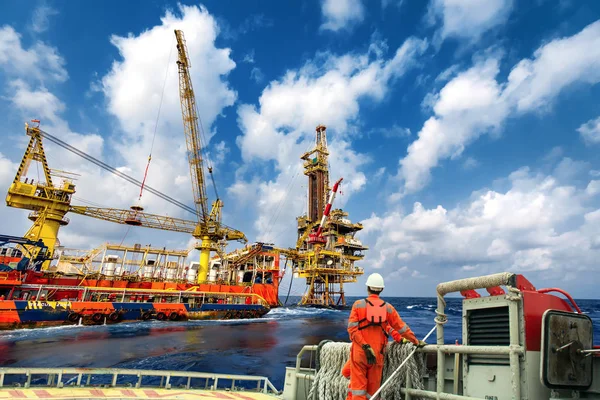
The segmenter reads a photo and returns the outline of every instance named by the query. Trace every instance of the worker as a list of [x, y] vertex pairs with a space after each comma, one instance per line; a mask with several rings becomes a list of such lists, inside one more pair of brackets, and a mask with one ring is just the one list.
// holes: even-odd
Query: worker
[[351, 340], [350, 365], [350, 377], [351, 399], [356, 400], [365, 400], [373, 395], [380, 388], [384, 359], [384, 353], [389, 335], [397, 342], [402, 342], [403, 337], [418, 347], [425, 346], [424, 342], [418, 340], [410, 328], [400, 317], [392, 305], [379, 298], [380, 293], [384, 288], [384, 279], [379, 273], [373, 273], [368, 278], [366, 284], [369, 295], [366, 299], [356, 301], [353, 305], [348, 323], [348, 332]]

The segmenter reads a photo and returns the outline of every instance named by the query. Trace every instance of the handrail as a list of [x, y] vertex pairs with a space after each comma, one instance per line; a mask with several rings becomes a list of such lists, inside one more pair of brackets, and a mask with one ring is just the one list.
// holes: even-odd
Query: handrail
[[247, 298], [247, 297], [256, 298], [261, 305], [269, 307], [268, 302], [263, 297], [256, 293], [215, 292], [203, 291], [182, 291], [149, 289], [133, 288], [96, 287], [76, 286], [44, 285], [23, 284], [18, 286], [20, 288], [31, 289], [49, 289], [72, 290], [92, 292], [108, 292], [134, 294], [149, 294], [171, 296], [181, 295], [187, 297], [202, 297], [206, 296], [225, 297], [229, 296]]
[[571, 304], [580, 315], [582, 312], [581, 310], [569, 293], [561, 289], [557, 288], [545, 288], [543, 289], [536, 290], [539, 292], [537, 293], [542, 293], [557, 292], [563, 294], [571, 303]]
[[[154, 385], [143, 385], [143, 376], [162, 377], [159, 387], [167, 389], [171, 388], [170, 378], [187, 378], [186, 390], [191, 388], [191, 379], [205, 379], [207, 384], [203, 387], [208, 387], [209, 380], [213, 380], [211, 387], [212, 391], [218, 389], [218, 380], [231, 380], [232, 382], [227, 388], [234, 391], [236, 381], [257, 382], [256, 392], [269, 393], [277, 394], [281, 393], [274, 386], [267, 377], [261, 376], [210, 373], [186, 371], [122, 369], [114, 368], [0, 368], [0, 388], [13, 387], [4, 384], [5, 375], [23, 375], [27, 377], [25, 388], [31, 387], [31, 375], [47, 375], [48, 378], [45, 385], [33, 386], [58, 387], [64, 387], [65, 383], [71, 386], [83, 387], [90, 384], [93, 376], [111, 376], [110, 387], [131, 387], [130, 384], [117, 385], [118, 376], [134, 376], [138, 378], [135, 388], [143, 386], [152, 387], [158, 387]], [[70, 378], [68, 382], [63, 382], [63, 375], [77, 375], [76, 383], [72, 382], [74, 378]], [[86, 383], [82, 385], [83, 375], [87, 375]], [[54, 376], [58, 376], [55, 383]]]

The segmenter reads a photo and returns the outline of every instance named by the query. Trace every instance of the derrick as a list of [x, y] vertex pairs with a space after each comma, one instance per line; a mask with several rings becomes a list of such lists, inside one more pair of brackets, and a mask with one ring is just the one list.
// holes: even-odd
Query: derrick
[[302, 298], [300, 304], [304, 305], [330, 307], [345, 306], [344, 284], [356, 282], [358, 276], [364, 274], [363, 269], [353, 265], [364, 258], [363, 251], [368, 249], [354, 235], [363, 228], [361, 224], [356, 224], [347, 219], [348, 214], [340, 209], [331, 209], [342, 178], [329, 189], [328, 151], [327, 146], [326, 127], [320, 124], [316, 129], [315, 147], [300, 157], [304, 162], [304, 173], [308, 178], [308, 197], [307, 214], [298, 218], [298, 238], [295, 251], [290, 255], [295, 273], [298, 277], [306, 279], [307, 292]]

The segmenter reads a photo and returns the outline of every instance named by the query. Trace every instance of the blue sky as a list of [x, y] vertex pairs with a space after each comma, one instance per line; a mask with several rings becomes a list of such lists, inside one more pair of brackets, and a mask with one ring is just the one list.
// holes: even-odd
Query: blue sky
[[[600, 61], [600, 4], [594, 1], [429, 0], [425, 1], [309, 0], [293, 2], [225, 1], [189, 2], [75, 2], [68, 5], [46, 1], [0, 3], [0, 111], [0, 184], [7, 189], [25, 147], [24, 122], [39, 117], [45, 130], [141, 179], [151, 147], [162, 92], [165, 87], [147, 184], [192, 204], [178, 96], [173, 28], [184, 30], [192, 60], [192, 78], [224, 209], [224, 223], [244, 231], [251, 240], [267, 240], [286, 248], [295, 242], [295, 217], [305, 211], [305, 183], [299, 156], [312, 145], [315, 125], [326, 124], [331, 152], [331, 179], [344, 178], [342, 193], [335, 201], [366, 227], [359, 237], [371, 247], [362, 267], [385, 275], [389, 295], [432, 295], [438, 281], [503, 271], [521, 272], [537, 286], [560, 286], [580, 297], [597, 298], [595, 272], [600, 251]], [[47, 145], [51, 167], [80, 173], [75, 201], [125, 208], [136, 200], [137, 189], [57, 148]], [[61, 242], [68, 247], [93, 247], [107, 240], [182, 247], [191, 245], [188, 236], [124, 227], [71, 215], [72, 223], [61, 230]], [[24, 211], [0, 208], [6, 233], [23, 234], [29, 227]], [[147, 193], [142, 200], [147, 212], [192, 217]], [[366, 275], [348, 289], [349, 294], [361, 294]], [[292, 293], [301, 293], [305, 287], [298, 281]]]

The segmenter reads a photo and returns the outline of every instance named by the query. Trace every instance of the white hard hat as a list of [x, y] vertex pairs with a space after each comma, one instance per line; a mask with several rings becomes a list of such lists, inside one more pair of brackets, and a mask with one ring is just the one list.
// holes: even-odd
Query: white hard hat
[[366, 286], [373, 288], [377, 288], [382, 289], [384, 288], [384, 281], [382, 276], [378, 273], [372, 273], [368, 278], [366, 282]]

